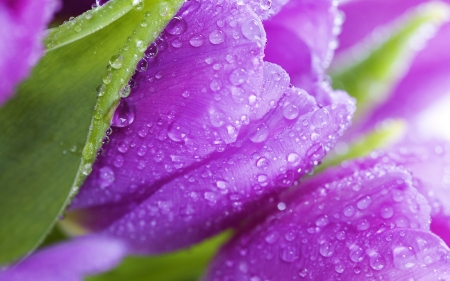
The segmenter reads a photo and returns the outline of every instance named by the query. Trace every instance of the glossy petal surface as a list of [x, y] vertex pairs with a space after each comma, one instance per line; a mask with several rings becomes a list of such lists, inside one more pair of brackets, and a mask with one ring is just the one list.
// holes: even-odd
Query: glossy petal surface
[[[450, 82], [447, 78], [450, 74], [450, 70], [448, 66], [450, 62], [450, 55], [448, 51], [450, 47], [449, 37], [450, 33], [450, 24], [446, 23], [435, 35], [432, 30], [427, 30], [428, 36], [433, 36], [422, 51], [420, 51], [405, 76], [393, 90], [391, 98], [377, 109], [368, 119], [365, 125], [367, 129], [373, 128], [376, 123], [386, 118], [401, 118], [412, 119], [416, 114], [441, 97], [449, 93]], [[426, 2], [422, 0], [402, 0], [398, 1], [372, 0], [362, 1], [358, 0], [345, 3], [340, 7], [346, 15], [342, 33], [339, 37], [340, 44], [338, 54], [349, 49], [362, 39], [369, 36], [380, 36], [377, 29], [401, 16], [409, 9]], [[448, 3], [449, 1], [442, 1]]]
[[277, 209], [263, 221], [244, 230], [221, 251], [214, 261], [204, 280], [408, 280], [437, 280], [437, 278], [449, 278], [449, 250], [440, 239], [429, 231], [429, 208], [426, 201], [412, 186], [411, 177], [404, 169], [390, 165], [373, 164], [369, 162], [351, 162], [348, 166], [331, 169], [306, 182], [296, 190], [283, 196], [276, 203]]
[[254, 210], [256, 201], [278, 190], [290, 186], [295, 179], [310, 171], [321, 159], [347, 127], [354, 108], [352, 100], [343, 92], [335, 92], [326, 87], [322, 87], [330, 103], [321, 109], [310, 94], [302, 90], [289, 86], [289, 77], [278, 65], [262, 62], [265, 34], [258, 16], [247, 6], [225, 3], [193, 2], [186, 3], [161, 36], [147, 51], [147, 58], [140, 72], [135, 76], [130, 96], [124, 99], [113, 121], [113, 131], [108, 144], [103, 145], [104, 155], [97, 160], [94, 169], [73, 205], [81, 214], [80, 219], [90, 229], [107, 232], [131, 241], [135, 251], [155, 253], [170, 250], [191, 244], [241, 221], [243, 213]]
[[126, 248], [121, 242], [109, 238], [92, 236], [90, 237], [85, 237], [61, 244], [36, 252], [18, 263], [14, 264], [0, 272], [0, 281], [23, 281], [27, 280], [40, 281], [79, 281], [84, 280], [83, 276], [92, 275], [110, 269], [117, 265], [126, 253]]
[[336, 37], [339, 33], [342, 22], [342, 16], [333, 2], [328, 0], [309, 0], [305, 1], [290, 1], [279, 13], [263, 24], [267, 33], [268, 43], [265, 53], [266, 55], [265, 60], [278, 64], [288, 72], [294, 85], [305, 89], [309, 91], [314, 83], [317, 83], [324, 79], [323, 74], [331, 61], [336, 46]]
[[36, 63], [42, 54], [43, 50], [41, 41], [45, 30], [57, 6], [56, 0], [17, 0], [13, 1], [9, 0], [2, 0], [0, 3], [0, 36], [2, 39], [0, 43], [0, 75], [2, 78], [0, 81], [0, 105], [13, 95], [15, 86], [28, 75], [30, 70]]

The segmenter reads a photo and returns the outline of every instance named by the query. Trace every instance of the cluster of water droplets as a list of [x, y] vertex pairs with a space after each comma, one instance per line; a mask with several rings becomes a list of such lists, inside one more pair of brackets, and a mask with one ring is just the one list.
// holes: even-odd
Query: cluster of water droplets
[[272, 280], [283, 272], [283, 280], [352, 280], [352, 278], [366, 278], [370, 280], [389, 276], [394, 279], [406, 276], [415, 276], [414, 272], [421, 272], [431, 277], [449, 276], [445, 265], [450, 261], [448, 248], [429, 232], [428, 209], [426, 202], [411, 185], [411, 181], [407, 172], [394, 166], [376, 166], [360, 170], [355, 167], [349, 167], [345, 173], [341, 172], [338, 180], [330, 174], [329, 182], [319, 179], [310, 181], [300, 190], [285, 194], [276, 205], [278, 212], [268, 217], [266, 221], [248, 233], [244, 233], [220, 254], [209, 273], [208, 279], [232, 280], [238, 276], [245, 279]]

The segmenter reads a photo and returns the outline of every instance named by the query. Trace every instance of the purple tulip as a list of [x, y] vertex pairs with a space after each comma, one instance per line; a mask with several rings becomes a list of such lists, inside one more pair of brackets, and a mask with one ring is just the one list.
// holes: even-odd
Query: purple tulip
[[45, 29], [58, 5], [58, 1], [52, 0], [0, 0], [0, 38], [2, 38], [0, 45], [0, 77], [0, 105], [9, 99], [14, 92], [15, 86], [28, 75], [32, 67], [36, 64], [43, 52], [42, 41]]
[[[390, 98], [385, 102], [377, 106], [366, 120], [359, 120], [363, 130], [372, 129], [379, 122], [387, 118], [403, 118], [413, 121], [419, 113], [449, 93], [450, 81], [449, 77], [450, 73], [450, 51], [450, 42], [448, 38], [450, 34], [450, 23], [445, 23], [418, 53], [403, 79], [392, 89]], [[384, 0], [354, 0], [345, 2], [340, 7], [345, 14], [345, 21], [339, 38], [340, 46], [337, 51], [337, 55], [349, 50], [367, 37], [376, 37], [377, 31], [383, 26], [393, 22], [401, 15], [423, 3], [430, 2], [423, 0], [398, 0], [394, 1]], [[450, 3], [450, 1], [445, 0], [444, 3]], [[434, 31], [428, 29], [429, 33]]]
[[[111, 124], [112, 134], [108, 136], [90, 175], [71, 206], [73, 216], [89, 230], [121, 238], [128, 241], [133, 252], [156, 253], [172, 250], [192, 244], [232, 226], [237, 226], [260, 206], [265, 198], [289, 187], [300, 177], [312, 171], [346, 128], [354, 110], [353, 101], [343, 92], [333, 91], [323, 77], [332, 52], [330, 42], [336, 39], [333, 29], [339, 25], [337, 9], [330, 1], [296, 1], [285, 7], [276, 1], [266, 3], [249, 1], [248, 5], [240, 5], [232, 1], [191, 1], [186, 2], [158, 39], [149, 46], [130, 84], [132, 94], [122, 99]], [[299, 51], [293, 54], [291, 65], [295, 67], [297, 56], [308, 57], [311, 63], [307, 68], [299, 61], [300, 71], [295, 70], [296, 87], [290, 86], [290, 78], [280, 66], [263, 61], [266, 35], [260, 18], [267, 19], [281, 9], [280, 16], [286, 13], [290, 22], [284, 22], [276, 16], [266, 22], [273, 32], [279, 24], [284, 33], [271, 33], [285, 41], [303, 42]], [[278, 49], [280, 57], [284, 49], [277, 48], [278, 38], [266, 43], [273, 59]], [[286, 28], [289, 23], [304, 31], [296, 34]], [[322, 33], [312, 27], [317, 23]]]
[[116, 266], [126, 253], [126, 248], [122, 242], [114, 239], [103, 237], [89, 236], [80, 238], [39, 251], [21, 261], [11, 265], [8, 268], [0, 269], [0, 281], [23, 281], [27, 280], [40, 281], [79, 281], [84, 280], [84, 276], [96, 274], [110, 269]]
[[[299, 188], [281, 195], [264, 217], [241, 230], [234, 239], [225, 246], [214, 260], [203, 280], [213, 281], [242, 280], [440, 280], [450, 279], [450, 250], [441, 239], [430, 231], [430, 208], [426, 199], [417, 190], [425, 191], [425, 187], [416, 185], [425, 178], [429, 180], [430, 174], [415, 170], [417, 164], [422, 165], [413, 153], [414, 149], [410, 147], [385, 154], [377, 154], [373, 158], [345, 163], [341, 167], [333, 168], [303, 183]], [[412, 176], [402, 165], [413, 170]], [[428, 192], [441, 188], [433, 186]]]

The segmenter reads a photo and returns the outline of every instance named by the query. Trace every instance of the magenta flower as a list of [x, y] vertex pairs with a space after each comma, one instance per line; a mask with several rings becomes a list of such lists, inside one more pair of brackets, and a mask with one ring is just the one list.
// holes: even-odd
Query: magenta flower
[[[416, 164], [421, 165], [420, 161], [412, 161], [414, 149], [401, 148], [399, 152], [381, 153], [372, 158], [345, 163], [341, 167], [329, 169], [322, 174], [308, 180], [296, 189], [280, 196], [261, 219], [241, 230], [233, 240], [223, 248], [213, 262], [204, 280], [401, 280], [447, 280], [450, 276], [450, 251], [443, 241], [430, 231], [430, 208], [426, 200], [417, 190], [425, 191], [425, 187], [418, 185], [424, 175], [420, 173], [410, 173], [398, 164], [414, 169]], [[427, 172], [426, 179], [431, 175]]]
[[[103, 155], [98, 158], [91, 173], [70, 208], [76, 211], [76, 218], [89, 230], [119, 237], [128, 241], [133, 252], [154, 253], [172, 250], [191, 244], [231, 226], [236, 226], [258, 208], [260, 200], [292, 185], [296, 179], [312, 171], [347, 126], [354, 108], [353, 101], [344, 92], [334, 91], [322, 78], [330, 57], [330, 42], [334, 40], [333, 28], [337, 11], [330, 1], [302, 1], [283, 8], [296, 25], [305, 31], [294, 36], [276, 16], [268, 25], [285, 30], [283, 40], [304, 41], [302, 49], [295, 54], [309, 59], [310, 65], [296, 72], [297, 88], [290, 86], [289, 77], [280, 66], [263, 61], [266, 34], [260, 18], [267, 18], [281, 9], [281, 4], [274, 2], [272, 7], [250, 1], [248, 5], [239, 5], [231, 1], [206, 2], [188, 1], [171, 21], [157, 41], [150, 45], [131, 83], [131, 94], [122, 100], [112, 121], [112, 134], [108, 136], [103, 147]], [[310, 26], [316, 22], [323, 22], [323, 33], [318, 33]]]
[[[372, 129], [376, 123], [388, 118], [404, 118], [413, 121], [419, 113], [448, 94], [450, 69], [448, 66], [450, 61], [450, 43], [447, 39], [450, 34], [450, 23], [447, 23], [434, 32], [431, 28], [423, 32], [425, 36], [433, 36], [424, 46], [415, 46], [423, 49], [419, 51], [413, 62], [408, 68], [405, 77], [398, 82], [392, 90], [388, 99], [374, 108], [372, 113], [364, 120], [359, 120], [363, 129]], [[339, 37], [340, 46], [337, 50], [337, 56], [349, 50], [368, 37], [376, 37], [378, 32], [386, 25], [394, 22], [399, 16], [412, 9], [421, 9], [419, 5], [430, 1], [420, 0], [399, 0], [395, 1], [373, 0], [354, 0], [343, 3], [340, 7], [345, 14], [345, 20], [343, 24], [342, 33]], [[443, 9], [442, 13], [448, 15], [448, 10]], [[449, 1], [436, 1], [439, 2], [450, 3]], [[370, 14], [364, 11], [371, 11]]]
[[0, 105], [10, 98], [14, 92], [16, 84], [25, 78], [31, 69], [37, 62], [43, 52], [42, 41], [45, 29], [57, 7], [58, 2], [53, 0], [41, 0], [37, 1], [27, 0], [2, 0], [0, 3], [0, 36], [2, 39], [0, 43], [0, 75], [2, 78], [0, 81]]
[[80, 238], [39, 251], [28, 257], [0, 271], [0, 281], [23, 281], [27, 280], [42, 281], [79, 281], [84, 280], [84, 276], [97, 274], [110, 269], [117, 265], [126, 253], [126, 246], [120, 241], [104, 237], [89, 236]]

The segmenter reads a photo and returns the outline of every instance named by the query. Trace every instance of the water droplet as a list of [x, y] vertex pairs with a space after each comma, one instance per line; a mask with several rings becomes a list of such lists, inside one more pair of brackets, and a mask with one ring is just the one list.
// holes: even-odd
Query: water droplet
[[217, 183], [216, 184], [217, 188], [224, 190], [224, 189], [228, 189], [229, 187], [229, 183], [227, 181], [223, 180], [219, 180], [215, 182]]
[[136, 46], [138, 50], [138, 51], [143, 52], [145, 52], [148, 46], [146, 45], [144, 41], [139, 40], [137, 41], [136, 42]]
[[108, 2], [108, 0], [96, 0], [95, 3], [97, 7], [98, 7], [102, 6]]
[[109, 186], [113, 183], [115, 179], [115, 175], [113, 171], [110, 167], [106, 166], [99, 169], [99, 176], [98, 183], [101, 189], [105, 188]]
[[385, 259], [379, 254], [377, 253], [375, 253], [370, 256], [369, 263], [372, 269], [377, 270], [379, 270], [383, 269], [386, 265]]
[[179, 17], [175, 17], [171, 19], [171, 20], [167, 25], [165, 31], [166, 29], [166, 32], [172, 35], [178, 35], [182, 34], [186, 31], [187, 27], [187, 23], [186, 22], [183, 18]]
[[130, 85], [127, 84], [125, 85], [121, 88], [119, 92], [119, 96], [122, 98], [124, 98], [128, 97], [131, 91], [131, 89]]
[[225, 34], [220, 30], [213, 30], [209, 35], [209, 40], [211, 43], [215, 45], [223, 43], [225, 39]]
[[144, 53], [145, 57], [148, 58], [155, 58], [157, 56], [158, 52], [158, 47], [156, 43], [154, 42], [150, 44], [147, 49]]
[[329, 223], [329, 219], [327, 215], [323, 215], [318, 218], [317, 218], [315, 222], [316, 226], [320, 227], [325, 226]]
[[236, 69], [230, 74], [229, 79], [232, 84], [237, 86], [240, 85], [241, 85], [246, 82], [248, 78], [248, 74], [247, 73], [244, 69], [240, 68]]
[[272, 6], [272, 0], [260, 0], [260, 8], [263, 10], [269, 10]]
[[343, 231], [340, 231], [336, 233], [336, 238], [341, 241], [345, 239], [346, 235], [347, 234]]
[[110, 66], [115, 69], [120, 69], [123, 65], [123, 61], [124, 59], [122, 55], [116, 55], [112, 56], [109, 62]]
[[295, 153], [290, 153], [287, 158], [287, 160], [292, 166], [296, 166], [300, 164], [300, 160], [301, 160], [299, 155]]
[[299, 275], [299, 276], [303, 278], [307, 276], [307, 274], [308, 270], [306, 268], [302, 268], [301, 270], [300, 268]]
[[203, 36], [200, 34], [195, 34], [191, 36], [189, 40], [190, 45], [194, 47], [199, 47], [203, 45], [204, 41]]
[[334, 254], [335, 250], [335, 245], [329, 242], [324, 242], [326, 243], [321, 244], [319, 250], [320, 254], [325, 257], [330, 257]]
[[199, 9], [201, 5], [199, 1], [197, 0], [186, 0], [184, 4], [181, 8], [179, 12], [183, 17], [189, 14], [191, 14], [195, 12]]
[[401, 190], [396, 189], [392, 190], [392, 197], [395, 202], [400, 202], [404, 199], [404, 195], [402, 190]]
[[253, 130], [250, 134], [249, 137], [250, 140], [255, 143], [259, 143], [265, 141], [267, 138], [269, 134], [269, 128], [263, 123], [262, 123], [257, 126]]
[[174, 48], [178, 48], [182, 47], [182, 42], [181, 38], [177, 37], [179, 38], [175, 38], [172, 42], [171, 44]]
[[256, 165], [258, 168], [263, 169], [267, 168], [269, 163], [268, 164], [268, 160], [264, 157], [262, 157], [257, 160]]
[[288, 246], [281, 250], [280, 254], [280, 258], [284, 261], [289, 263], [293, 262], [298, 259], [299, 255], [299, 250], [297, 247], [289, 245], [290, 246]]
[[408, 247], [399, 246], [401, 247], [396, 247], [393, 251], [393, 258], [394, 266], [399, 269], [405, 269], [410, 268], [414, 266], [416, 262], [416, 256], [411, 247], [407, 248]]
[[117, 155], [114, 159], [114, 163], [113, 161], [114, 166], [118, 168], [122, 167], [124, 163], [124, 159], [121, 155]]
[[81, 169], [82, 174], [86, 176], [90, 174], [92, 171], [92, 165], [88, 163], [88, 164], [83, 165]]
[[280, 211], [284, 211], [286, 208], [286, 204], [283, 202], [279, 202], [277, 205], [277, 209]]
[[267, 186], [268, 182], [268, 176], [264, 174], [260, 174], [257, 176], [257, 180], [260, 186]]
[[211, 203], [216, 203], [220, 196], [220, 195], [214, 192], [205, 192], [204, 194], [204, 198]]
[[371, 205], [372, 201], [371, 197], [370, 196], [366, 196], [358, 200], [358, 201], [356, 205], [358, 209], [362, 210], [366, 209]]
[[322, 158], [324, 156], [325, 152], [323, 147], [322, 144], [318, 143], [316, 143], [309, 148], [306, 154], [308, 155], [306, 156], [311, 158], [311, 160], [318, 160]]
[[335, 271], [338, 273], [343, 273], [345, 270], [345, 266], [343, 264], [339, 263], [340, 264], [335, 265]]
[[367, 219], [363, 219], [359, 222], [358, 222], [357, 226], [357, 230], [362, 231], [369, 229], [370, 225], [369, 221]]
[[380, 213], [381, 217], [385, 219], [388, 219], [392, 217], [394, 213], [394, 209], [390, 206], [383, 206], [382, 208], [381, 206]]
[[184, 90], [186, 91], [183, 91], [182, 95], [184, 98], [188, 98], [190, 95], [189, 91], [188, 90]]
[[222, 86], [222, 82], [220, 80], [216, 79], [214, 79], [210, 84], [210, 89], [215, 92], [220, 90]]
[[176, 142], [180, 142], [184, 140], [190, 132], [190, 126], [185, 122], [174, 122], [169, 126], [168, 133], [168, 137], [172, 140]]
[[326, 109], [322, 108], [314, 112], [311, 118], [311, 121], [314, 126], [318, 128], [322, 128], [326, 126], [330, 121], [330, 117], [328, 112]]
[[116, 127], [125, 127], [133, 123], [135, 116], [135, 111], [134, 106], [129, 105], [129, 104], [126, 99], [121, 99], [118, 106], [115, 111], [114, 115], [111, 121], [111, 126]]
[[262, 28], [258, 21], [254, 19], [253, 19], [246, 22], [242, 25], [241, 30], [242, 34], [248, 39], [253, 41], [260, 40], [261, 40], [262, 36]]
[[293, 120], [297, 118], [299, 114], [299, 110], [298, 107], [292, 104], [288, 104], [284, 106], [283, 111], [283, 115], [286, 119], [291, 120]]
[[147, 70], [148, 66], [148, 61], [144, 58], [142, 58], [138, 63], [136, 67], [136, 70], [139, 72], [145, 72]]
[[218, 128], [224, 125], [226, 121], [226, 116], [223, 112], [217, 111], [215, 111], [210, 114], [210, 121], [211, 125]]
[[364, 253], [363, 249], [358, 246], [354, 245], [353, 244], [350, 248], [349, 256], [352, 261], [355, 262], [360, 262], [362, 261], [364, 257]]
[[278, 240], [279, 236], [278, 232], [274, 231], [272, 232], [271, 232], [265, 236], [265, 241], [269, 244], [273, 244]]

